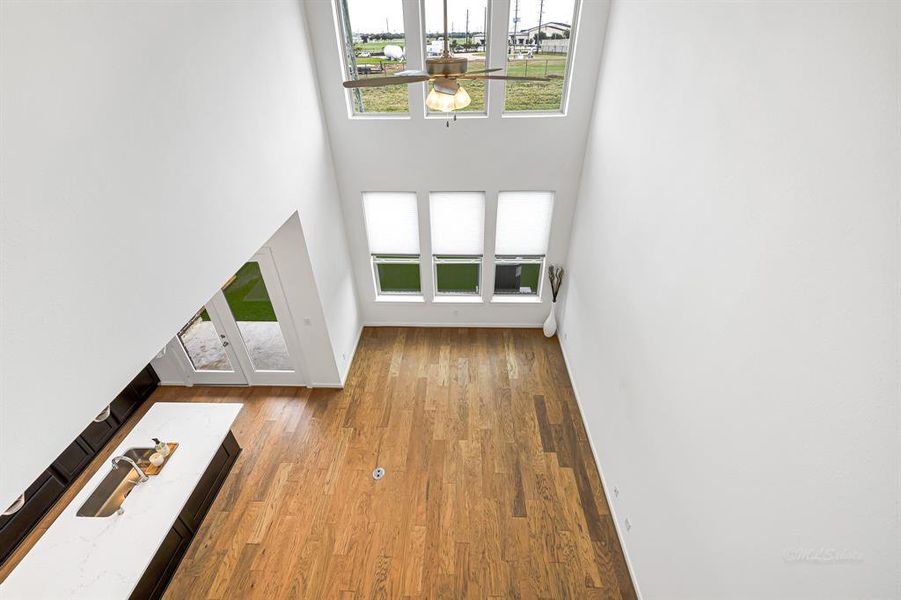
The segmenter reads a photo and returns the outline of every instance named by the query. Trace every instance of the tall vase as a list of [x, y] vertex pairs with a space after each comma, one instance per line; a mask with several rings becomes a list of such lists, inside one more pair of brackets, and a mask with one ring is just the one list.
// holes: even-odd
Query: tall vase
[[557, 324], [555, 314], [555, 303], [552, 303], [551, 309], [549, 314], [543, 325], [543, 332], [546, 337], [550, 338], [554, 336], [557, 330]]

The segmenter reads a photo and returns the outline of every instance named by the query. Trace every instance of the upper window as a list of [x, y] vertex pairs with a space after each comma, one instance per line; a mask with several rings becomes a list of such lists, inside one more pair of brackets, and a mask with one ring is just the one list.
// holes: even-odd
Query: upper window
[[[339, 18], [343, 35], [346, 76], [347, 80], [354, 80], [392, 75], [406, 68], [406, 47], [404, 29], [402, 0], [339, 0]], [[393, 85], [384, 87], [356, 88], [348, 90], [354, 114], [375, 113], [408, 113], [408, 90], [406, 85]]]
[[374, 278], [377, 294], [421, 294], [419, 230], [416, 193], [392, 192], [363, 193], [364, 215]]
[[[447, 0], [448, 12], [449, 49], [455, 56], [468, 58], [468, 72], [484, 71], [486, 67], [489, 22], [490, 18], [488, 0]], [[443, 0], [424, 0], [425, 18], [425, 40], [426, 58], [436, 58], [442, 55], [444, 47], [444, 27]], [[466, 80], [462, 82], [471, 99], [471, 104], [457, 112], [486, 113], [487, 82], [483, 80]]]
[[552, 81], [506, 81], [505, 111], [558, 111], [562, 109], [572, 40], [572, 30], [575, 13], [576, 0], [511, 0], [507, 50], [507, 63], [506, 74], [510, 76], [553, 76]]
[[430, 196], [431, 241], [432, 247], [436, 295], [480, 295], [481, 291], [480, 285], [484, 235], [485, 196], [483, 192], [432, 192]]
[[498, 208], [495, 250], [496, 262], [494, 294], [499, 295], [539, 296], [553, 212], [554, 193], [550, 192], [525, 192], [501, 192], [498, 197]]

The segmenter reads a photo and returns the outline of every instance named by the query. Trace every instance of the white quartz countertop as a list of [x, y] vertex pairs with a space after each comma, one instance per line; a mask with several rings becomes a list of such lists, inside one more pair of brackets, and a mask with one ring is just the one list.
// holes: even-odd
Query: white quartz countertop
[[[105, 463], [91, 478], [8, 577], [0, 586], [0, 599], [82, 598], [95, 600], [128, 598], [174, 523], [226, 436], [241, 409], [242, 404], [202, 403], [155, 403], [118, 447], [108, 453]], [[133, 447], [153, 447], [152, 437], [180, 444], [161, 472], [133, 490], [125, 501], [123, 514], [106, 517], [77, 517], [76, 512], [108, 473], [110, 459]]]

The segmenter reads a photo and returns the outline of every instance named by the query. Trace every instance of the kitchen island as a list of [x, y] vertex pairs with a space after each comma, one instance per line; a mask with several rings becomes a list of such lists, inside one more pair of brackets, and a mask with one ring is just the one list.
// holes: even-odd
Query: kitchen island
[[[0, 599], [62, 598], [111, 599], [160, 597], [237, 457], [240, 450], [230, 429], [241, 409], [241, 404], [203, 403], [155, 403], [98, 470], [0, 586]], [[178, 443], [178, 447], [159, 474], [136, 486], [122, 504], [122, 513], [105, 517], [79, 517], [76, 513], [109, 472], [111, 459], [132, 448], [153, 446], [153, 438]]]

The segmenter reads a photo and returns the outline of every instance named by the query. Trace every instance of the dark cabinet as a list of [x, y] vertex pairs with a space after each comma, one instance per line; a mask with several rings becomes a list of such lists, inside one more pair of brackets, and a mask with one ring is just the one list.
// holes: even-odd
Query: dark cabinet
[[181, 559], [187, 550], [193, 536], [192, 532], [178, 519], [165, 538], [157, 552], [152, 559], [147, 569], [129, 598], [135, 599], [154, 599], [161, 598]]
[[67, 483], [58, 476], [52, 469], [48, 469], [25, 491], [25, 502], [21, 509], [12, 515], [0, 516], [0, 549], [6, 553], [2, 555], [3, 560], [24, 539], [33, 526], [65, 491]]
[[135, 394], [129, 387], [117, 396], [110, 406], [111, 415], [116, 420], [119, 425], [124, 424], [127, 420], [143, 402], [144, 398]]
[[230, 430], [223, 443], [208, 466], [179, 516], [145, 571], [130, 597], [133, 600], [156, 599], [161, 597], [208, 511], [236, 460], [241, 449]]
[[82, 433], [25, 492], [25, 505], [16, 513], [0, 518], [0, 565], [6, 560], [15, 548], [59, 498], [68, 486], [103, 448], [119, 429], [156, 387], [159, 381], [153, 369], [148, 365], [128, 385], [110, 405], [111, 416], [100, 422], [92, 421]]
[[216, 496], [237, 456], [240, 448], [230, 431], [228, 436], [217, 452], [185, 506], [181, 516], [187, 526], [196, 531]]
[[67, 484], [72, 482], [79, 473], [84, 469], [94, 456], [94, 452], [90, 446], [79, 437], [71, 444], [63, 452], [51, 466], [54, 469], [59, 473]]
[[151, 393], [155, 390], [159, 382], [157, 375], [148, 364], [132, 381], [128, 387], [139, 401], [139, 403], [148, 398]]
[[119, 423], [108, 417], [107, 419], [93, 422], [83, 431], [80, 437], [92, 450], [92, 455], [100, 451], [119, 429]]

